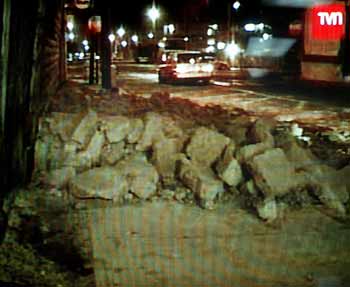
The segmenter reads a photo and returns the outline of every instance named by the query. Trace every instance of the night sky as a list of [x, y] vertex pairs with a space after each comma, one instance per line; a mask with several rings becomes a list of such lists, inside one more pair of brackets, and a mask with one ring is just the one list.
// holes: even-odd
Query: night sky
[[[179, 0], [173, 1], [161, 0], [157, 0], [155, 5], [160, 7], [162, 15], [161, 21], [165, 23], [178, 22], [184, 22], [185, 18], [189, 21], [199, 22], [204, 21], [215, 23], [226, 23], [227, 19], [229, 3], [233, 3], [235, 1], [219, 0]], [[241, 6], [237, 13], [232, 10], [233, 16], [238, 21], [242, 23], [252, 20], [258, 21], [263, 20], [274, 25], [284, 24], [292, 21], [298, 17], [300, 10], [281, 8], [275, 8], [261, 4], [261, 0], [241, 0]], [[114, 25], [124, 25], [136, 29], [149, 21], [145, 15], [147, 8], [152, 6], [152, 0], [125, 1], [109, 0], [111, 7], [112, 20]]]

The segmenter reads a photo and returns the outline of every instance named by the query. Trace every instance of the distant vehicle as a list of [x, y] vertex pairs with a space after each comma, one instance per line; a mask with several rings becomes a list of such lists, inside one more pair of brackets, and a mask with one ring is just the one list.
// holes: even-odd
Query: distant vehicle
[[152, 43], [148, 43], [146, 44], [139, 44], [136, 49], [135, 52], [135, 61], [138, 63], [154, 63], [157, 61], [157, 57], [158, 49], [157, 45], [156, 45]]
[[209, 83], [213, 76], [214, 67], [213, 63], [215, 59], [211, 54], [204, 53], [197, 51], [167, 51], [169, 53], [163, 54], [162, 58], [163, 64], [159, 65], [158, 75], [159, 83], [191, 82], [204, 83]]

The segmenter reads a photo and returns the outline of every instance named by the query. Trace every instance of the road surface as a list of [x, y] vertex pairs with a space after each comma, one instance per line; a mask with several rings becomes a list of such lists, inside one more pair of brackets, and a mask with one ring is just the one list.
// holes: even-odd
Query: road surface
[[241, 108], [249, 112], [259, 115], [272, 116], [281, 121], [296, 121], [306, 124], [312, 124], [337, 129], [342, 131], [349, 130], [350, 114], [350, 87], [322, 87], [314, 84], [310, 84], [279, 77], [260, 79], [251, 78], [247, 79], [242, 78], [237, 71], [232, 73], [232, 77], [218, 75], [210, 85], [179, 85], [159, 84], [155, 65], [140, 65], [132, 63], [116, 63], [113, 68], [113, 84], [129, 92], [145, 97], [150, 97], [153, 92], [168, 92], [171, 97], [177, 97], [189, 99], [202, 105], [212, 105], [217, 104], [227, 109], [234, 108]]

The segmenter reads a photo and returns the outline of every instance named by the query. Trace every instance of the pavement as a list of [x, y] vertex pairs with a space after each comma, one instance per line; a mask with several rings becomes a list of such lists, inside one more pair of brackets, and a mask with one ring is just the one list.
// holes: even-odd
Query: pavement
[[95, 276], [97, 287], [118, 286], [187, 287], [256, 287], [260, 286], [269, 287], [333, 287], [350, 286], [350, 231], [349, 227], [330, 218], [316, 209], [304, 209], [286, 213], [282, 221], [273, 225], [265, 224], [252, 215], [230, 204], [221, 205], [214, 211], [203, 210], [195, 206], [188, 206], [173, 202], [145, 202], [144, 204], [119, 207], [111, 207], [86, 210], [82, 215], [90, 231], [93, 250]]

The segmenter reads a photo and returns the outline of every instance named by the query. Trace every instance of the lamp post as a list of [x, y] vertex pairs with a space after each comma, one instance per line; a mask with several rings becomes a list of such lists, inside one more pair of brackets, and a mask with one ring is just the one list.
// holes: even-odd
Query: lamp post
[[[228, 21], [227, 25], [228, 33], [228, 41], [229, 43], [233, 41], [232, 40], [235, 40], [235, 33], [232, 33], [232, 29], [231, 25], [232, 19], [232, 8], [237, 14], [238, 9], [240, 8], [241, 4], [239, 1], [235, 1], [232, 5], [232, 2], [229, 2], [228, 7]], [[233, 39], [232, 38], [233, 35]]]
[[147, 15], [150, 19], [152, 22], [152, 30], [153, 30], [155, 35], [157, 34], [156, 32], [157, 28], [156, 23], [157, 25], [157, 20], [158, 20], [160, 16], [160, 12], [158, 8], [155, 7], [155, 3], [153, 2], [152, 8], [151, 8], [147, 11]]
[[[94, 69], [95, 57], [95, 53], [97, 50], [97, 34], [101, 32], [101, 17], [99, 16], [92, 16], [89, 20], [88, 25], [90, 36], [90, 41], [91, 45], [90, 50], [90, 55], [89, 76], [89, 84], [93, 84], [94, 82]], [[98, 84], [98, 63], [96, 59], [96, 81]]]

